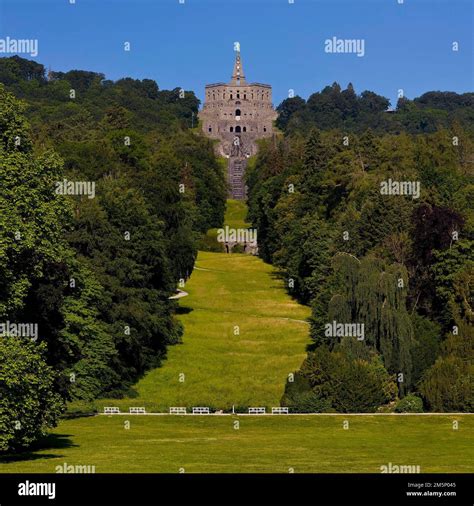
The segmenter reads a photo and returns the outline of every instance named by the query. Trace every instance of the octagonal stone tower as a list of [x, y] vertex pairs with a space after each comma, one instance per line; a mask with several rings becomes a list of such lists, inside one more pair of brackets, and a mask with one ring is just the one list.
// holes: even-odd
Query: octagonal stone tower
[[205, 100], [202, 111], [198, 114], [202, 124], [203, 132], [209, 137], [220, 141], [217, 147], [218, 154], [229, 158], [228, 167], [229, 197], [236, 199], [245, 199], [246, 195], [244, 179], [244, 175], [248, 157], [257, 153], [256, 139], [268, 137], [273, 135], [272, 122], [277, 118], [277, 114], [272, 105], [272, 90], [270, 85], [258, 83], [247, 83], [243, 70], [240, 52], [237, 51], [231, 81], [227, 84], [223, 83], [209, 84], [205, 86]]

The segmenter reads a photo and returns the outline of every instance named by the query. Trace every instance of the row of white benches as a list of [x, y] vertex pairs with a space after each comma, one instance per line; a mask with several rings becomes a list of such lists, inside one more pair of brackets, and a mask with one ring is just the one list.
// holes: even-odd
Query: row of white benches
[[[210, 414], [210, 407], [192, 407], [192, 414]], [[186, 407], [169, 407], [169, 414], [187, 414], [187, 410]], [[266, 414], [266, 407], [249, 407], [248, 410], [248, 414]], [[272, 414], [288, 414], [289, 412], [288, 407], [272, 407]], [[130, 407], [129, 410], [130, 414], [146, 414], [146, 410], [145, 407]], [[121, 414], [120, 409], [117, 407], [104, 407], [104, 414]]]

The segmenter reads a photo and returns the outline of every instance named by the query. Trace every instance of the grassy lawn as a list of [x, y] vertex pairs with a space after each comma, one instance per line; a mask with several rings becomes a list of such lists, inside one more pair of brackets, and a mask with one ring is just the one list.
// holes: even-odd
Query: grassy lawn
[[[179, 472], [181, 467], [187, 472], [288, 472], [290, 467], [296, 472], [356, 472], [377, 473], [384, 464], [421, 466], [421, 472], [474, 472], [472, 437], [474, 426], [473, 416], [258, 416], [125, 416], [100, 416], [63, 421], [36, 449], [0, 464], [0, 472], [55, 472], [55, 467], [62, 464], [96, 466], [96, 472]], [[182, 344], [170, 347], [163, 367], [150, 371], [135, 387], [139, 397], [131, 399], [96, 401], [97, 406], [119, 406], [125, 412], [131, 406], [145, 406], [148, 411], [168, 411], [169, 406], [207, 406], [219, 409], [250, 406], [278, 406], [287, 376], [298, 368], [305, 356], [305, 348], [309, 341], [306, 319], [311, 311], [290, 299], [271, 267], [255, 257], [239, 254], [200, 252], [192, 275], [185, 288], [190, 295], [180, 300], [181, 318], [185, 331]], [[233, 227], [244, 227], [245, 205], [230, 200], [226, 223]], [[452, 422], [459, 419], [459, 430], [453, 430]], [[343, 420], [349, 420], [349, 429], [343, 429]], [[238, 420], [241, 426], [236, 430], [233, 423]], [[125, 421], [130, 421], [130, 429], [125, 428]]]
[[245, 220], [246, 215], [247, 211], [247, 206], [243, 201], [231, 200], [227, 200], [227, 206], [225, 220], [225, 224], [232, 228], [247, 228], [250, 226]]
[[131, 400], [100, 401], [98, 405], [116, 405], [128, 410], [129, 406], [145, 406], [149, 410], [167, 411], [170, 406], [209, 406], [218, 409], [229, 409], [233, 406], [278, 406], [287, 376], [298, 368], [305, 356], [305, 347], [308, 342], [308, 324], [303, 321], [309, 316], [309, 309], [294, 302], [285, 293], [280, 281], [276, 279], [272, 268], [257, 258], [241, 254], [200, 253], [192, 277], [184, 288], [190, 295], [180, 300], [180, 305], [188, 312], [179, 316], [185, 328], [183, 343], [169, 348], [167, 358], [162, 367], [149, 372], [136, 386], [139, 397]]
[[[139, 398], [119, 400], [103, 400], [96, 403], [99, 407], [112, 405], [128, 411], [129, 406], [144, 406], [149, 411], [168, 411], [170, 406], [208, 406], [217, 409], [230, 409], [234, 406], [278, 406], [288, 375], [298, 369], [305, 356], [309, 326], [304, 320], [311, 314], [309, 308], [299, 305], [286, 294], [281, 280], [277, 279], [274, 268], [256, 257], [243, 254], [199, 252], [195, 268], [184, 289], [190, 295], [179, 301], [184, 314], [179, 315], [185, 330], [182, 344], [169, 347], [167, 359], [161, 368], [150, 371], [135, 387]], [[230, 200], [227, 207], [226, 224], [233, 227], [245, 227], [245, 203]]]
[[162, 368], [151, 371], [135, 386], [140, 395], [136, 402], [143, 404], [149, 402], [165, 411], [170, 406], [210, 406], [221, 409], [227, 409], [235, 406], [278, 406], [287, 376], [298, 368], [305, 356], [305, 347], [308, 342], [308, 325], [303, 320], [309, 316], [309, 309], [294, 302], [286, 295], [280, 282], [274, 277], [273, 269], [256, 257], [240, 254], [205, 253], [201, 252], [190, 280], [184, 289], [190, 294], [179, 303], [189, 308], [190, 312], [181, 316], [185, 329], [183, 344], [169, 348], [168, 357]]
[[[225, 218], [225, 224], [231, 228], [237, 229], [241, 228], [246, 229], [250, 227], [250, 224], [245, 221], [245, 219], [247, 212], [247, 206], [243, 201], [239, 201], [230, 199], [227, 202]], [[210, 249], [206, 246], [212, 246], [215, 248], [210, 251], [215, 251], [224, 252], [223, 244], [217, 242], [218, 228], [213, 228], [208, 231], [205, 237], [201, 240], [201, 244], [205, 246], [200, 248], [206, 251]], [[221, 157], [219, 160], [223, 160]], [[227, 161], [224, 162], [226, 165]]]
[[[381, 465], [419, 465], [421, 473], [436, 472], [474, 472], [474, 452], [471, 438], [474, 427], [474, 416], [348, 416], [296, 416], [238, 417], [240, 428], [235, 430], [233, 424], [237, 418], [230, 416], [193, 417], [165, 416], [101, 416], [64, 421], [44, 443], [43, 448], [6, 463], [0, 463], [0, 472], [55, 472], [55, 467], [64, 463], [71, 465], [94, 465], [97, 473], [114, 472], [162, 472], [177, 473], [181, 467], [187, 472], [268, 472], [287, 473], [290, 467], [296, 472], [352, 472], [379, 473]], [[454, 431], [451, 424], [454, 419], [459, 420], [459, 429]], [[349, 429], [343, 430], [343, 420], [349, 420]], [[130, 429], [123, 428], [126, 420], [130, 421]]]

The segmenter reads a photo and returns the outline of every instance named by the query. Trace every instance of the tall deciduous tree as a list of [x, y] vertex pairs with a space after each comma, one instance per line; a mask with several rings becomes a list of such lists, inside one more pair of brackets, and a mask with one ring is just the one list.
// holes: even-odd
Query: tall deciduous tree
[[45, 346], [36, 344], [27, 338], [15, 336], [0, 336], [0, 452], [25, 448], [37, 439], [45, 434], [48, 429], [55, 426], [63, 407], [62, 399], [54, 390], [55, 374], [51, 367], [47, 366], [44, 359]]

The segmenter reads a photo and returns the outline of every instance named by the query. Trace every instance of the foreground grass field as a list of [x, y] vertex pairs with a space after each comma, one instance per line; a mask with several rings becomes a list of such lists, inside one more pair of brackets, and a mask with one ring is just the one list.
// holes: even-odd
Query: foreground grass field
[[[54, 472], [57, 465], [94, 465], [96, 473], [115, 472], [160, 472], [177, 473], [182, 467], [186, 473], [208, 472], [230, 472], [287, 473], [291, 467], [296, 472], [344, 472], [379, 473], [381, 465], [419, 465], [421, 473], [436, 472], [474, 472], [474, 452], [472, 444], [474, 416], [348, 416], [264, 416], [260, 417], [206, 416], [101, 416], [64, 421], [45, 442], [43, 448], [0, 465], [0, 472]], [[453, 430], [452, 421], [459, 420], [459, 430]], [[343, 429], [343, 420], [349, 420], [349, 429]], [[240, 429], [233, 429], [236, 419], [240, 424]], [[130, 421], [130, 429], [125, 428], [125, 421]]]
[[[0, 472], [37, 472], [54, 473], [57, 466], [94, 466], [97, 473], [169, 472], [253, 472], [260, 473], [315, 472], [324, 473], [353, 472], [378, 473], [384, 464], [420, 466], [421, 472], [474, 472], [474, 450], [472, 444], [474, 417], [469, 415], [449, 416], [351, 416], [147, 416], [121, 415], [89, 417], [63, 421], [34, 451], [0, 460]], [[184, 289], [190, 294], [179, 301], [184, 313], [179, 316], [185, 327], [183, 344], [170, 347], [167, 359], [162, 368], [151, 371], [136, 386], [138, 398], [100, 401], [96, 405], [120, 406], [124, 412], [131, 406], [145, 406], [148, 411], [167, 411], [169, 406], [208, 406], [221, 409], [250, 406], [278, 406], [288, 374], [297, 369], [304, 358], [308, 335], [309, 308], [298, 305], [287, 296], [272, 267], [249, 255], [201, 252], [190, 280]], [[227, 224], [236, 227], [243, 226], [245, 207], [231, 202], [227, 215]], [[453, 420], [459, 421], [459, 429], [453, 430]], [[350, 428], [342, 428], [347, 419]]]

